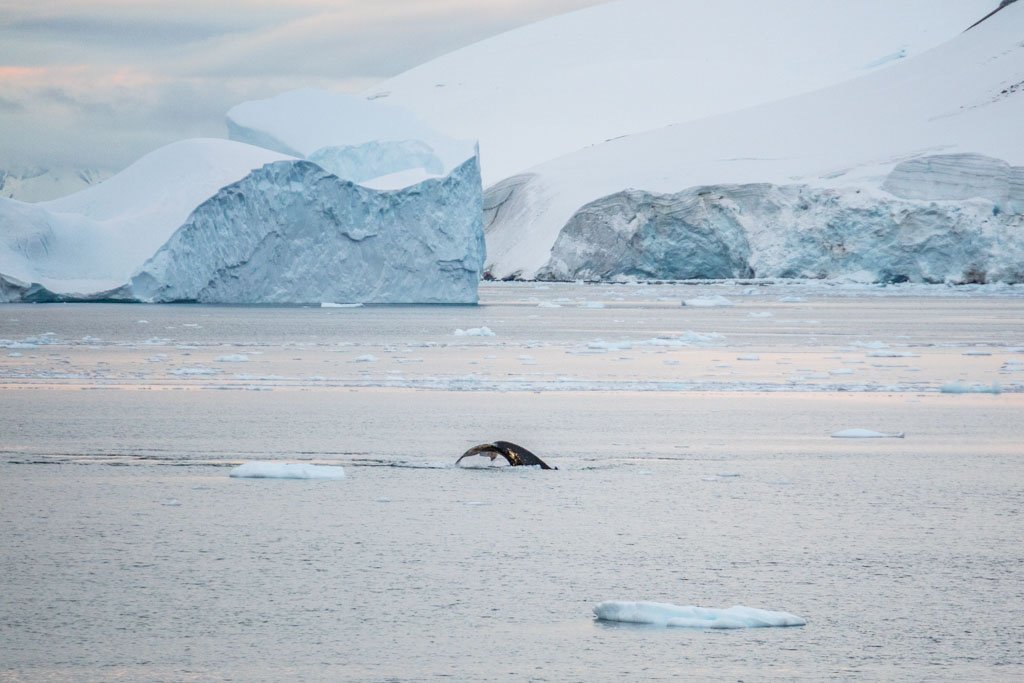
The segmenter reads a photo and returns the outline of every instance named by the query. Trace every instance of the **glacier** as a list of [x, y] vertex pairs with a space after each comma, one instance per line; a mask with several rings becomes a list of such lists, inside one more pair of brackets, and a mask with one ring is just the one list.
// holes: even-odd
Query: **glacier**
[[[859, 188], [831, 189], [800, 185], [753, 184], [700, 186], [668, 195], [628, 189], [582, 206], [559, 233], [548, 261], [535, 275], [540, 280], [606, 280], [626, 278], [675, 280], [741, 278], [844, 278], [870, 282], [972, 283], [1024, 281], [1024, 197], [1008, 181], [1019, 169], [979, 155], [968, 155], [969, 167], [943, 157], [918, 159], [897, 166], [883, 185], [910, 198], [874, 193]], [[986, 175], [972, 172], [979, 168], [999, 172]], [[987, 188], [989, 197], [978, 196]]]
[[1024, 50], [1020, 43], [1024, 3], [1012, 3], [988, 20], [932, 49], [827, 88], [751, 107], [609, 140], [542, 163], [489, 187], [484, 199], [488, 257], [484, 272], [493, 279], [611, 279], [617, 276], [662, 279], [747, 276], [841, 278], [878, 282], [1022, 282], [1024, 267], [1021, 250], [1021, 196], [1024, 138], [1016, 133], [1024, 116]]

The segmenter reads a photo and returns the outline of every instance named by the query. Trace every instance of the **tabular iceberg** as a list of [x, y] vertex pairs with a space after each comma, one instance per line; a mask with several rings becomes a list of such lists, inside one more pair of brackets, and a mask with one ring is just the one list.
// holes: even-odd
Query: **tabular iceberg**
[[444, 179], [430, 179], [402, 191], [377, 191], [339, 178], [308, 161], [271, 163], [224, 189], [196, 209], [188, 220], [131, 280], [131, 290], [138, 299], [155, 302], [182, 301], [242, 303], [474, 303], [484, 255], [478, 164], [474, 155]]

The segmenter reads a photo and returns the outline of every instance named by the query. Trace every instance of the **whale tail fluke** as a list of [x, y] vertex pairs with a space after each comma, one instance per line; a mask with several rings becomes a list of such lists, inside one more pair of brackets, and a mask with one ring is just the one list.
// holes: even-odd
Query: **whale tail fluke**
[[497, 441], [487, 444], [481, 444], [468, 449], [456, 462], [456, 466], [464, 458], [475, 455], [489, 456], [493, 460], [499, 455], [506, 459], [511, 466], [538, 466], [542, 469], [549, 470], [558, 468], [549, 465], [527, 449], [511, 442], [503, 441]]

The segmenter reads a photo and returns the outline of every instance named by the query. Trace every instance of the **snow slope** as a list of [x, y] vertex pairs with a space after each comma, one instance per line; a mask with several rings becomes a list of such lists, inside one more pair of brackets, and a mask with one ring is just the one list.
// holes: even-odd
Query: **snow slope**
[[288, 158], [280, 154], [237, 142], [213, 139], [192, 139], [168, 145], [145, 156], [108, 180], [57, 200], [32, 205], [0, 197], [0, 274], [28, 283], [36, 282], [54, 291], [88, 293], [103, 291], [124, 285], [135, 270], [162, 245], [187, 218], [193, 209], [220, 189], [266, 163]]
[[815, 90], [891, 66], [950, 39], [995, 7], [995, 0], [697, 0], [619, 0], [556, 17], [505, 33], [433, 60], [367, 90], [367, 97], [406, 106], [435, 128], [451, 136], [479, 140], [485, 186], [546, 161], [610, 139], [683, 122], [693, 121]]
[[0, 196], [25, 202], [36, 202], [49, 200], [80, 191], [109, 177], [111, 173], [107, 170], [92, 168], [65, 168], [0, 169]]
[[[738, 274], [830, 276], [836, 272], [815, 272], [819, 260], [847, 253], [847, 246], [823, 241], [812, 231], [825, 224], [840, 239], [849, 226], [841, 222], [853, 214], [861, 229], [860, 257], [867, 261], [878, 247], [891, 248], [899, 258], [927, 259], [947, 248], [967, 247], [948, 266], [953, 270], [920, 277], [957, 280], [956, 271], [977, 256], [1002, 258], [1003, 278], [1013, 280], [1024, 271], [1019, 251], [1021, 170], [1024, 160], [1024, 137], [1019, 132], [1024, 116], [1024, 3], [1013, 3], [982, 24], [925, 53], [849, 82], [780, 101], [610, 141], [547, 162], [491, 188], [487, 194], [489, 271], [496, 277], [515, 275], [529, 278], [544, 270], [551, 277], [575, 277], [574, 268], [564, 264], [588, 249], [588, 234], [618, 234], [604, 252], [650, 240], [656, 249], [667, 245], [659, 240], [658, 223], [667, 216], [657, 205], [702, 204], [692, 209], [729, 217], [734, 231], [761, 260], [755, 265], [745, 254], [737, 254]], [[804, 263], [790, 261], [785, 249], [791, 241], [816, 242]], [[911, 248], [900, 251], [906, 213], [917, 215]], [[574, 227], [552, 255], [561, 230], [576, 222]], [[748, 198], [746, 211], [736, 208], [737, 196]], [[946, 245], [932, 245], [935, 235], [945, 235]], [[637, 188], [648, 197], [629, 196], [628, 188]], [[1018, 248], [1017, 252], [999, 254], [1002, 247]]]

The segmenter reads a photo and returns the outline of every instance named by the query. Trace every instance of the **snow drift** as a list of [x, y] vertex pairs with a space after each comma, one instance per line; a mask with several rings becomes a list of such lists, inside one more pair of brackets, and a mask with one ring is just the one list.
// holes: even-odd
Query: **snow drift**
[[803, 626], [807, 623], [803, 618], [789, 613], [764, 610], [736, 605], [727, 609], [705, 608], [693, 606], [678, 606], [666, 603], [650, 602], [606, 601], [594, 606], [594, 613], [599, 620], [665, 626], [714, 629]]

